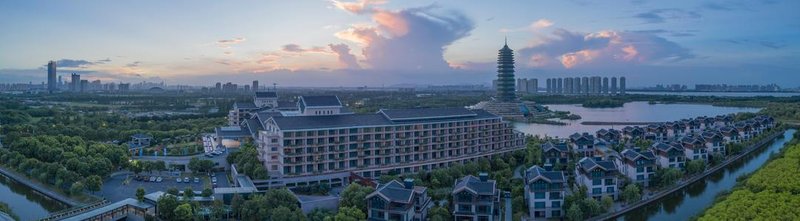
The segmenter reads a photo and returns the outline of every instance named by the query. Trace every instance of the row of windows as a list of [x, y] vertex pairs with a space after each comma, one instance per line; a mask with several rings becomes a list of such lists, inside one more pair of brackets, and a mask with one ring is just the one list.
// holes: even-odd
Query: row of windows
[[[592, 194], [602, 194], [602, 188], [598, 188], [600, 187], [596, 188], [593, 188], [592, 190]], [[615, 191], [615, 187], [607, 187], [605, 193], [614, 193]]]
[[283, 137], [293, 137], [310, 136], [325, 135], [329, 134], [333, 135], [340, 134], [351, 134], [364, 133], [381, 132], [402, 131], [426, 129], [449, 128], [459, 127], [464, 128], [464, 127], [482, 124], [494, 123], [490, 125], [480, 126], [479, 129], [482, 130], [491, 128], [494, 129], [501, 128], [502, 125], [499, 119], [493, 119], [491, 120], [468, 121], [434, 124], [429, 124], [415, 125], [380, 127], [354, 128], [347, 129], [329, 130], [308, 131], [302, 132], [285, 132]]
[[[535, 202], [534, 204], [534, 208], [541, 209], [546, 208], [546, 202]], [[561, 201], [552, 201], [551, 204], [551, 208], [560, 208], [561, 206]]]
[[[538, 192], [534, 193], [534, 199], [545, 199], [546, 197], [546, 192]], [[550, 199], [562, 199], [561, 192], [550, 192]]]
[[615, 185], [615, 179], [592, 179], [592, 182], [593, 186], [602, 185], [604, 180], [606, 186], [611, 185]]

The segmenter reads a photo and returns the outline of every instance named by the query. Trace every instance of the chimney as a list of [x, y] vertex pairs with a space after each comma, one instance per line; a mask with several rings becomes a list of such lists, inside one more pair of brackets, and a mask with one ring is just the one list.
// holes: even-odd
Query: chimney
[[413, 189], [414, 187], [414, 179], [410, 178], [406, 178], [404, 181], [404, 187], [407, 189]]
[[485, 182], [489, 181], [488, 180], [488, 173], [484, 172], [480, 172], [482, 173], [479, 173], [479, 177], [480, 181]]

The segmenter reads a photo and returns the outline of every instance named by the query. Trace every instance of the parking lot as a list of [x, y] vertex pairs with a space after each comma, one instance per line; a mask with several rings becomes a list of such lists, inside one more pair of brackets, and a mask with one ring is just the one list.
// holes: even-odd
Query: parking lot
[[[201, 191], [206, 188], [212, 188], [211, 180], [213, 179], [204, 173], [201, 175], [197, 174], [185, 173], [181, 176], [181, 182], [177, 182], [177, 176], [174, 176], [168, 172], [152, 173], [153, 176], [162, 176], [162, 182], [157, 182], [141, 181], [134, 179], [134, 175], [121, 175], [109, 178], [97, 194], [112, 202], [118, 201], [127, 198], [135, 198], [136, 190], [140, 187], [144, 188], [146, 193], [150, 193], [158, 191], [166, 191], [171, 188], [176, 188], [181, 191], [187, 188], [191, 188], [195, 191]], [[227, 176], [224, 172], [215, 173], [217, 181], [217, 187], [226, 187], [230, 186]], [[140, 176], [149, 176], [150, 174], [141, 173]], [[189, 177], [189, 181], [187, 184], [183, 179]], [[194, 182], [194, 177], [198, 178], [198, 182]], [[126, 180], [129, 180], [126, 185], [125, 182]]]

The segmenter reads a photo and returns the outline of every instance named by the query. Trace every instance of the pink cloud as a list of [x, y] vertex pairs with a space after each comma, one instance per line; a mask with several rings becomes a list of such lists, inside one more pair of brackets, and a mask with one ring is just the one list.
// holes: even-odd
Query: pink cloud
[[332, 0], [333, 5], [337, 8], [356, 14], [359, 14], [369, 10], [372, 6], [377, 5], [385, 4], [387, 2], [384, 0], [361, 0], [354, 2], [345, 2], [336, 0]]

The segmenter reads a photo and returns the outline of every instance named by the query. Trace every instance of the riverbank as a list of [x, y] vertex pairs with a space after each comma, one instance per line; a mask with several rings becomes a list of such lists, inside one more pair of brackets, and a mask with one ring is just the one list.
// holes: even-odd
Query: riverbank
[[7, 168], [0, 166], [0, 173], [5, 176], [17, 182], [27, 186], [39, 193], [52, 199], [67, 205], [71, 207], [82, 205], [83, 204], [69, 197], [65, 196], [42, 185], [34, 182], [14, 172]]
[[663, 122], [626, 122], [622, 121], [618, 122], [596, 121], [585, 121], [580, 123], [583, 125], [599, 125], [603, 126], [608, 125], [641, 125], [658, 124], [665, 123]]
[[629, 205], [621, 210], [603, 214], [591, 218], [588, 220], [611, 220], [632, 211], [656, 201], [677, 191], [683, 189], [692, 184], [713, 174], [726, 167], [730, 164], [739, 160], [744, 157], [749, 155], [754, 151], [766, 146], [766, 145], [785, 133], [788, 129], [781, 129], [780, 131], [774, 132], [757, 143], [749, 146], [741, 151], [742, 152], [712, 167], [700, 174], [689, 177], [688, 179], [682, 180], [675, 186], [662, 190], [646, 199], [644, 199]]

